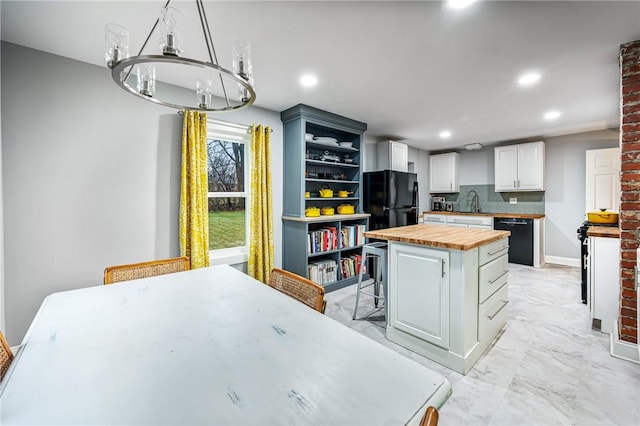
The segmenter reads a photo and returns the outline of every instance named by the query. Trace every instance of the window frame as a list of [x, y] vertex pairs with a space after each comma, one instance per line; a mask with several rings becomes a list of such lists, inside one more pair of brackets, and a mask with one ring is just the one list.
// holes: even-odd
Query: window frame
[[209, 256], [211, 264], [230, 264], [228, 265], [243, 263], [248, 261], [250, 208], [251, 204], [251, 180], [250, 176], [251, 168], [251, 130], [250, 126], [235, 124], [207, 118], [207, 145], [211, 139], [243, 144], [245, 149], [244, 174], [244, 191], [240, 192], [207, 192], [207, 201], [211, 198], [245, 198], [245, 245], [220, 249], [209, 250]]

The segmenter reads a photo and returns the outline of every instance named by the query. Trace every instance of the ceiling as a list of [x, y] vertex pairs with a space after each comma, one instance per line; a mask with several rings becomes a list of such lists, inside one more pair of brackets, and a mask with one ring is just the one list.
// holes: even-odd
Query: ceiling
[[[252, 41], [253, 66], [257, 98], [255, 105], [276, 111], [303, 103], [368, 123], [370, 138], [402, 140], [406, 143], [429, 151], [460, 147], [470, 143], [490, 144], [510, 140], [533, 139], [584, 131], [619, 127], [619, 90], [618, 53], [620, 44], [640, 39], [640, 1], [478, 1], [466, 9], [452, 10], [439, 1], [282, 1], [204, 1], [221, 66], [231, 67], [231, 39], [243, 37]], [[139, 49], [164, 1], [0, 1], [2, 40], [104, 67], [104, 23], [116, 22], [130, 30], [132, 54]], [[184, 16], [185, 55], [204, 60], [205, 50], [194, 1], [173, 1]], [[524, 89], [516, 83], [519, 75], [533, 69], [542, 75], [538, 84]], [[304, 71], [317, 75], [318, 85], [305, 89], [297, 82]], [[550, 122], [542, 117], [549, 110], [560, 111], [560, 117]], [[440, 139], [440, 131], [450, 130], [450, 139]]]

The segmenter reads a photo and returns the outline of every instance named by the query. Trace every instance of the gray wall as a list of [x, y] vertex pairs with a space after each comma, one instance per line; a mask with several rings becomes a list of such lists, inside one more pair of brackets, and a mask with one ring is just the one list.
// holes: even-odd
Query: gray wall
[[579, 242], [576, 237], [576, 229], [585, 218], [586, 150], [617, 147], [619, 143], [619, 129], [614, 129], [561, 136], [545, 139], [546, 145], [545, 150], [546, 154], [545, 231], [546, 238], [545, 247], [546, 256], [553, 256], [578, 259], [580, 255], [580, 249]]
[[[10, 345], [19, 343], [43, 299], [50, 293], [102, 284], [103, 269], [109, 265], [141, 261], [178, 255], [178, 219], [181, 133], [182, 121], [174, 110], [145, 102], [125, 93], [114, 84], [107, 69], [7, 43], [2, 43], [2, 165], [4, 193], [6, 332]], [[277, 266], [281, 265], [282, 147], [282, 127], [278, 113], [252, 107], [238, 112], [212, 115], [216, 119], [243, 124], [261, 123], [273, 127], [272, 140], [274, 227]]]
[[[5, 334], [5, 306], [4, 299], [5, 301], [4, 282], [4, 254], [3, 207], [2, 174], [2, 122], [1, 118], [2, 114], [1, 103], [0, 101], [0, 330]], [[0, 75], [0, 100], [2, 95], [1, 86], [1, 72]], [[2, 68], [1, 54], [0, 55], [0, 71]], [[0, 6], [0, 23], [1, 21], [1, 4]], [[0, 32], [1, 34], [1, 27]]]
[[[580, 247], [576, 235], [576, 229], [585, 218], [585, 196], [586, 150], [618, 147], [619, 129], [606, 130], [580, 133], [563, 136], [544, 138], [545, 145], [546, 190], [544, 194], [545, 232], [545, 255], [550, 256], [571, 259], [577, 262], [580, 255]], [[460, 185], [494, 184], [494, 146], [485, 146], [479, 151], [460, 151], [459, 175]], [[499, 144], [508, 145], [527, 141], [512, 141]], [[527, 195], [518, 195], [519, 198]]]

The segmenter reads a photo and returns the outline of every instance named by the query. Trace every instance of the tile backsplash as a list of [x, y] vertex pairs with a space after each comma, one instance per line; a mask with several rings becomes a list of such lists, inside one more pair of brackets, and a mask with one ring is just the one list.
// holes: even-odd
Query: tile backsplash
[[[479, 205], [481, 213], [515, 213], [544, 214], [544, 192], [495, 192], [495, 187], [492, 183], [483, 185], [460, 185], [460, 192], [451, 194], [431, 194], [431, 196], [441, 196], [445, 198], [446, 202], [452, 202], [454, 211], [461, 212], [473, 212], [472, 198], [473, 200], [473, 190], [478, 194]], [[517, 198], [517, 204], [511, 204], [509, 200], [513, 198]]]

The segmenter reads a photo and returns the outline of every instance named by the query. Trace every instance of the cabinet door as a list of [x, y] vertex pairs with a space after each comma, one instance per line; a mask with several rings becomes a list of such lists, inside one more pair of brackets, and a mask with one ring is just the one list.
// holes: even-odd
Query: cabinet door
[[447, 349], [449, 348], [449, 255], [447, 251], [431, 249], [425, 247], [392, 243], [390, 253], [389, 290], [389, 326], [396, 328], [413, 336]]
[[544, 190], [544, 142], [535, 142], [517, 145], [518, 149], [517, 178], [517, 190], [522, 191], [540, 191]]
[[459, 187], [457, 175], [457, 166], [459, 154], [455, 153], [448, 153], [429, 156], [429, 193], [446, 193], [459, 192]]
[[516, 189], [517, 181], [517, 146], [515, 145], [509, 146], [497, 147], [494, 149], [495, 165], [494, 163], [495, 190], [496, 192], [503, 191], [512, 191]]
[[404, 172], [408, 172], [408, 145], [404, 144], [393, 141], [390, 143], [391, 157], [391, 170]]
[[620, 193], [620, 152], [619, 148], [611, 148], [607, 149], [590, 150], [586, 151], [586, 206], [585, 211], [594, 211], [604, 208], [615, 211], [619, 211]]

